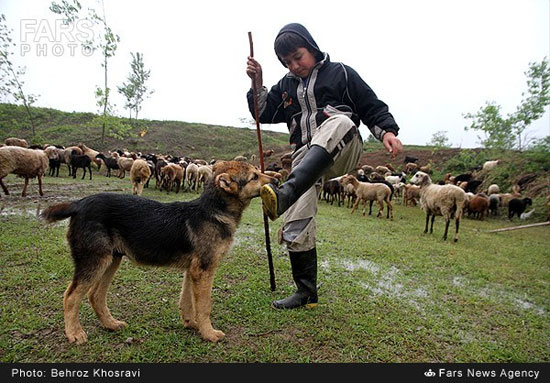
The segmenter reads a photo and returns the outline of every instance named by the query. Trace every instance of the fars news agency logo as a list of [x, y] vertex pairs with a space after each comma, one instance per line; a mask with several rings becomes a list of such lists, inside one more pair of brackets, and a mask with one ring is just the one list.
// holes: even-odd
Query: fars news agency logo
[[91, 56], [95, 51], [84, 43], [94, 40], [93, 23], [89, 20], [77, 20], [73, 23], [66, 24], [60, 19], [56, 20], [38, 19], [20, 19], [20, 37], [19, 52], [22, 57], [32, 55], [39, 57], [59, 57], [67, 55], [72, 56], [81, 55], [87, 57]]
[[427, 377], [435, 377], [436, 375], [436, 373], [431, 369], [427, 370], [429, 371], [424, 372], [424, 375]]

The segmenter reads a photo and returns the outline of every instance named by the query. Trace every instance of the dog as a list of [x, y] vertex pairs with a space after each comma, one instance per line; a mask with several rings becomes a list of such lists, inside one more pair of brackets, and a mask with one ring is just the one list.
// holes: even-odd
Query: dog
[[113, 318], [106, 303], [107, 291], [124, 255], [137, 264], [169, 267], [182, 270], [184, 275], [179, 304], [184, 327], [197, 330], [204, 340], [215, 342], [220, 341], [226, 334], [213, 328], [210, 319], [212, 285], [215, 271], [223, 255], [228, 253], [232, 246], [235, 232], [243, 212], [249, 205], [252, 199], [260, 195], [260, 188], [267, 183], [274, 182], [273, 178], [260, 172], [257, 168], [248, 163], [235, 161], [219, 162], [214, 166], [212, 179], [208, 182], [201, 197], [189, 202], [162, 203], [137, 196], [103, 193], [89, 196], [77, 201], [53, 205], [43, 211], [41, 217], [48, 223], [70, 218], [67, 237], [74, 263], [74, 277], [64, 294], [64, 308], [65, 334], [70, 342], [79, 344], [87, 342], [87, 336], [79, 321], [79, 309], [81, 301], [86, 294], [102, 325], [111, 330], [123, 329], [128, 324]]

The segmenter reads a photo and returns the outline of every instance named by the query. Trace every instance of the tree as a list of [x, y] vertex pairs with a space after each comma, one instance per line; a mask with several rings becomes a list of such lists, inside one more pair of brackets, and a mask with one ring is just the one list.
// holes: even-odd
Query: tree
[[428, 144], [428, 145], [433, 146], [436, 148], [449, 148], [451, 145], [448, 138], [446, 134], [448, 132], [446, 131], [437, 131], [437, 132], [433, 134], [431, 140]]
[[472, 120], [472, 124], [464, 129], [484, 132], [484, 137], [478, 136], [482, 145], [487, 148], [501, 150], [517, 149], [521, 151], [527, 147], [529, 143], [527, 128], [530, 124], [543, 116], [546, 108], [550, 103], [550, 63], [546, 57], [541, 63], [529, 63], [529, 69], [525, 73], [527, 77], [528, 95], [522, 94], [524, 98], [514, 113], [510, 114], [505, 118], [501, 114], [501, 107], [493, 102], [488, 102], [474, 114], [470, 113], [465, 114], [464, 117]]
[[118, 89], [119, 93], [123, 95], [126, 99], [125, 109], [129, 109], [131, 118], [132, 109], [135, 113], [135, 118], [138, 119], [138, 114], [141, 109], [141, 105], [145, 98], [149, 97], [154, 91], [149, 89], [145, 84], [150, 76], [150, 70], [146, 70], [143, 60], [143, 55], [138, 52], [135, 54], [131, 52], [132, 59], [131, 64], [131, 72], [128, 77], [128, 82], [124, 82]]
[[101, 140], [104, 144], [106, 125], [108, 118], [112, 111], [112, 106], [109, 101], [110, 89], [108, 86], [108, 60], [115, 55], [120, 39], [118, 35], [113, 32], [111, 28], [107, 25], [103, 0], [101, 1], [102, 9], [102, 16], [99, 16], [96, 10], [89, 7], [87, 16], [81, 16], [82, 6], [78, 0], [66, 1], [68, 0], [62, 0], [60, 4], [53, 1], [50, 6], [51, 12], [64, 16], [64, 24], [69, 24], [74, 23], [78, 20], [83, 18], [92, 22], [94, 26], [100, 29], [101, 40], [89, 40], [82, 43], [83, 47], [91, 51], [100, 50], [103, 56], [103, 60], [101, 65], [104, 70], [104, 81], [103, 88], [97, 86], [95, 90], [96, 103], [102, 111], [103, 116]]
[[15, 66], [9, 57], [13, 55], [12, 48], [16, 46], [11, 37], [12, 30], [7, 26], [5, 16], [3, 13], [0, 17], [0, 95], [4, 97], [13, 97], [16, 103], [22, 102], [29, 118], [31, 125], [33, 139], [36, 132], [34, 119], [31, 110], [32, 105], [39, 96], [24, 92], [24, 82], [23, 77], [26, 72], [26, 68]]

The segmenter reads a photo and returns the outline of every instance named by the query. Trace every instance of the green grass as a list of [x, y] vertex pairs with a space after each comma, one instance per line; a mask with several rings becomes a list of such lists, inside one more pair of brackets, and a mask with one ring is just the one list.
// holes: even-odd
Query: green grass
[[[183, 328], [178, 309], [181, 275], [175, 271], [137, 266], [126, 260], [116, 275], [108, 295], [109, 306], [115, 317], [128, 322], [128, 328], [116, 333], [102, 329], [87, 300], [81, 306], [80, 319], [90, 341], [80, 346], [69, 344], [64, 335], [62, 305], [63, 293], [72, 276], [72, 266], [65, 237], [67, 221], [48, 227], [36, 218], [36, 212], [56, 201], [72, 199], [105, 190], [130, 194], [130, 182], [94, 174], [94, 181], [46, 177], [44, 189], [47, 196], [39, 198], [35, 181], [30, 187], [27, 198], [17, 197], [23, 181], [10, 175], [6, 182], [12, 194], [0, 198], [0, 361], [6, 362], [550, 362], [550, 251], [549, 226], [494, 234], [486, 230], [513, 225], [501, 218], [482, 221], [463, 219], [458, 243], [442, 241], [443, 221], [437, 217], [433, 235], [423, 235], [424, 216], [420, 209], [395, 204], [394, 221], [350, 213], [349, 209], [320, 202], [318, 218], [319, 290], [320, 304], [316, 309], [280, 311], [270, 308], [270, 302], [293, 292], [289, 263], [284, 250], [275, 241], [279, 221], [270, 224], [277, 290], [270, 292], [260, 200], [254, 200], [244, 215], [231, 252], [222, 263], [214, 281], [212, 319], [214, 326], [227, 333], [225, 340], [217, 345], [205, 342], [194, 332]], [[197, 197], [193, 193], [167, 194], [146, 188], [143, 196], [163, 201], [187, 200]]]

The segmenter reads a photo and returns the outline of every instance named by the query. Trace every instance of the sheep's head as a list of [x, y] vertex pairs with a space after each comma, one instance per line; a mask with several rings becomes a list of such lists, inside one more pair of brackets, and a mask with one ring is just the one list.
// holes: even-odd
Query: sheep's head
[[428, 174], [424, 172], [420, 171], [417, 171], [410, 180], [410, 183], [416, 185], [421, 185], [419, 186], [427, 185], [431, 183], [431, 180]]

